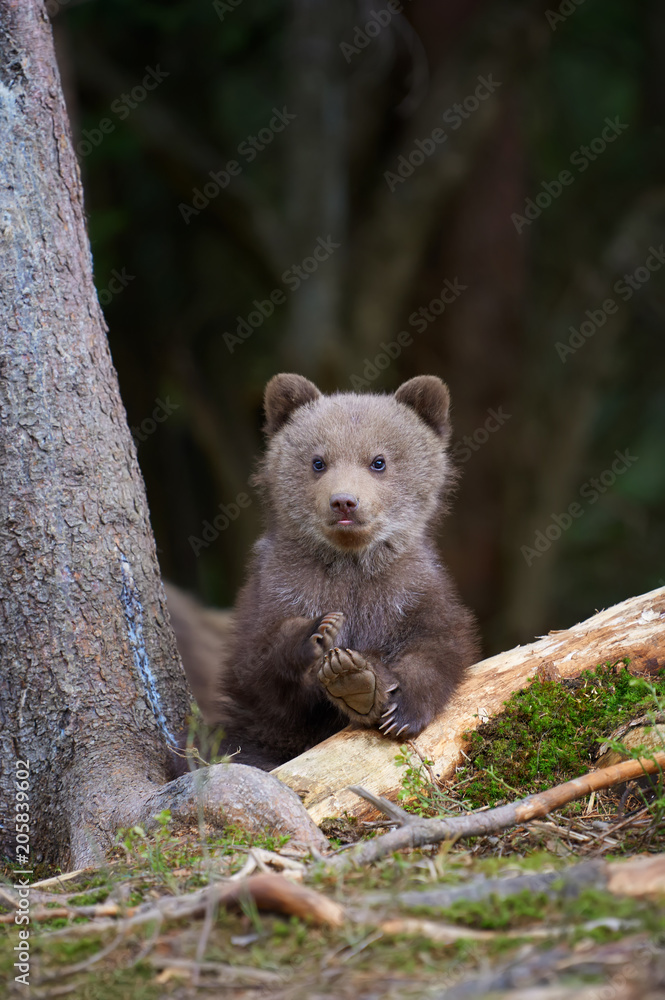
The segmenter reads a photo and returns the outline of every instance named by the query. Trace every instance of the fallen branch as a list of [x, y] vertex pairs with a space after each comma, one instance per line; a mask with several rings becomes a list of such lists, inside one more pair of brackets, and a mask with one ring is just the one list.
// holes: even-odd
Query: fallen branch
[[[280, 875], [274, 874], [262, 874], [248, 878], [244, 883], [235, 883], [231, 886], [225, 886], [214, 901], [217, 905], [229, 908], [239, 908], [245, 899], [252, 899], [258, 909], [284, 913], [310, 919], [318, 924], [327, 924], [333, 926], [342, 926], [346, 914], [341, 906], [323, 895], [309, 888], [299, 885]], [[192, 916], [203, 915], [204, 908], [192, 911]]]
[[396, 817], [394, 804], [390, 803], [390, 812], [381, 798], [357, 786], [351, 786], [351, 790], [385, 812], [402, 825], [395, 830], [357, 846], [350, 851], [329, 861], [328, 866], [339, 873], [356, 864], [370, 864], [383, 857], [403, 848], [413, 848], [459, 838], [492, 834], [546, 815], [552, 811], [601, 789], [605, 789], [654, 772], [661, 772], [665, 764], [665, 753], [659, 753], [650, 758], [640, 758], [595, 771], [519, 801], [487, 810], [450, 818], [423, 819], [405, 814]]
[[[192, 960], [159, 955], [155, 955], [150, 957], [150, 964], [156, 969], [174, 973], [180, 972], [190, 976], [198, 969], [203, 973], [215, 973], [224, 984], [240, 985], [244, 983], [254, 984], [258, 983], [267, 985], [284, 984], [287, 978], [284, 973], [279, 973], [243, 966], [237, 966], [219, 962], [205, 961], [198, 963]], [[171, 977], [157, 979], [161, 985]]]
[[[398, 892], [384, 890], [367, 893], [363, 896], [362, 920], [371, 923], [366, 910], [388, 905], [412, 909], [422, 908], [448, 910], [457, 902], [476, 903], [491, 899], [506, 899], [525, 892], [533, 896], [544, 894], [550, 899], [568, 898], [588, 889], [606, 890], [614, 894], [636, 897], [665, 893], [665, 854], [641, 855], [626, 860], [614, 861], [595, 860], [578, 863], [568, 868], [504, 877], [489, 878], [484, 876], [462, 885], [429, 887]], [[350, 915], [353, 919], [357, 914], [352, 910]]]
[[[31, 920], [38, 922], [57, 918], [86, 917], [93, 919], [100, 917], [124, 917], [125, 928], [131, 928], [158, 920], [194, 919], [205, 917], [210, 905], [216, 908], [238, 909], [246, 902], [252, 902], [258, 910], [283, 913], [309, 919], [318, 924], [341, 926], [345, 917], [343, 907], [312, 889], [299, 885], [281, 875], [268, 873], [252, 876], [239, 882], [215, 883], [197, 892], [181, 896], [165, 897], [156, 902], [128, 908], [116, 903], [107, 903], [88, 906], [66, 906], [55, 908], [41, 907], [31, 912]], [[109, 926], [118, 927], [118, 921], [103, 921], [93, 925], [95, 930], [105, 929]], [[0, 916], [0, 923], [14, 922], [14, 912]]]
[[[466, 976], [439, 995], [449, 1000], [483, 1000], [489, 996], [502, 1000], [595, 1000], [601, 997], [610, 997], [614, 1000], [633, 1000], [637, 997], [659, 997], [660, 972], [664, 952], [640, 933], [609, 943], [591, 945], [587, 948], [571, 951], [569, 946], [562, 944], [546, 950], [532, 949], [527, 953], [519, 953], [506, 964], [489, 966], [473, 978]], [[570, 979], [577, 983], [588, 976], [590, 969], [605, 982], [572, 986]]]
[[[490, 898], [504, 899], [526, 892], [535, 895], [544, 894], [551, 898], [570, 895], [589, 888], [601, 889], [606, 888], [610, 877], [608, 863], [600, 860], [582, 862], [565, 869], [523, 874], [507, 877], [490, 878], [482, 876], [464, 884], [449, 886], [435, 886], [398, 892], [384, 890], [367, 893], [363, 898], [363, 904], [371, 908], [387, 904], [412, 909], [422, 908], [448, 910], [457, 902], [472, 903], [481, 902]], [[665, 873], [665, 856], [659, 855], [660, 869]]]
[[[487, 941], [500, 937], [504, 939], [548, 939], [568, 936], [571, 930], [570, 925], [540, 925], [524, 927], [513, 930], [475, 930], [467, 926], [443, 923], [421, 918], [396, 918], [381, 922], [377, 925], [384, 934], [392, 936], [421, 936], [440, 944], [452, 944], [461, 940], [470, 940]], [[629, 930], [634, 926], [634, 921], [624, 920], [610, 916], [578, 925], [575, 930], [595, 930], [601, 927], [614, 931]], [[529, 998], [531, 1000], [549, 1000], [546, 996]], [[571, 993], [568, 1000], [579, 1000], [576, 993], [575, 999]]]

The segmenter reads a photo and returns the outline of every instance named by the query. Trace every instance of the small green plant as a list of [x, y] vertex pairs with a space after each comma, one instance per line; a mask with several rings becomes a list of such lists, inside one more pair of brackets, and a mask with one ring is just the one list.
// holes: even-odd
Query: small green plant
[[199, 767], [205, 767], [219, 763], [229, 763], [233, 757], [226, 754], [220, 754], [219, 751], [224, 734], [221, 728], [212, 729], [204, 724], [200, 709], [193, 701], [190, 706], [190, 713], [188, 717], [188, 727], [185, 747], [171, 747], [176, 755], [186, 760], [189, 770], [195, 770]]
[[288, 843], [291, 835], [250, 834], [240, 827], [230, 825], [225, 828], [221, 837], [215, 837], [209, 841], [209, 846], [221, 854], [234, 853], [238, 847], [256, 847], [271, 851], [277, 851]]
[[[638, 760], [642, 758], [656, 762], [655, 754], [665, 752], [665, 728], [656, 726], [657, 720], [656, 715], [662, 718], [665, 713], [665, 697], [660, 689], [650, 682], [639, 679], [633, 678], [631, 684], [638, 684], [646, 686], [649, 691], [652, 701], [652, 709], [645, 713], [646, 717], [655, 728], [656, 742], [656, 747], [642, 744], [630, 747], [623, 742], [609, 738], [603, 741], [609, 748], [625, 756], [629, 759]], [[665, 776], [662, 767], [658, 764], [658, 771], [650, 777], [650, 786], [648, 795], [643, 791], [638, 792], [651, 815], [655, 826], [660, 826], [665, 818]]]
[[434, 762], [425, 758], [419, 759], [405, 746], [401, 746], [399, 752], [395, 757], [396, 765], [405, 767], [398, 797], [406, 811], [422, 816], [430, 816], [450, 810], [452, 800], [444, 793], [438, 784], [432, 770]]
[[126, 854], [135, 860], [147, 865], [153, 873], [167, 883], [172, 884], [171, 865], [167, 856], [168, 847], [178, 846], [178, 841], [170, 833], [171, 814], [169, 810], [165, 809], [154, 817], [158, 825], [157, 830], [148, 834], [142, 826], [136, 825], [127, 829], [122, 829], [118, 832], [116, 841], [124, 847]]

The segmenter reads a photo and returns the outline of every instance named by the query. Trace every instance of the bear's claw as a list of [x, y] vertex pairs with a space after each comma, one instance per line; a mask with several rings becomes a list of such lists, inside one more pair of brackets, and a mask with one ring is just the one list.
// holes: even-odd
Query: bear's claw
[[394, 702], [384, 711], [381, 717], [381, 723], [378, 727], [380, 731], [383, 731], [387, 734], [390, 730], [385, 728], [388, 727], [395, 728], [390, 724], [395, 723], [395, 716], [398, 706], [396, 702]]
[[360, 715], [369, 715], [374, 707], [376, 696], [376, 676], [374, 670], [359, 653], [347, 649], [333, 648], [326, 653], [323, 664], [318, 673], [319, 680], [326, 689], [330, 697], [341, 702]]
[[311, 635], [310, 640], [318, 657], [327, 654], [334, 646], [335, 640], [344, 622], [344, 614], [340, 612], [333, 612], [323, 616], [319, 621], [315, 632]]

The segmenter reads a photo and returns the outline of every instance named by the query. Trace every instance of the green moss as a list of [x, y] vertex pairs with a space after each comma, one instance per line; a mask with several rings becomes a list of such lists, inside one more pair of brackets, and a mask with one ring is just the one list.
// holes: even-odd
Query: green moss
[[92, 905], [105, 902], [109, 895], [109, 887], [101, 887], [95, 890], [75, 896], [72, 896], [69, 900], [69, 905], [76, 906]]
[[130, 996], [135, 1000], [158, 1000], [170, 994], [164, 992], [164, 987], [154, 982], [155, 972], [147, 962], [142, 962], [130, 968], [109, 971], [103, 970], [96, 970], [94, 975], [90, 974], [77, 985], [76, 992], [72, 994], [78, 1000], [123, 1000]]
[[501, 930], [528, 925], [544, 918], [548, 907], [548, 897], [544, 894], [535, 894], [527, 891], [504, 898], [493, 896], [477, 902], [461, 901], [454, 904], [445, 911], [446, 917], [453, 922], [485, 930]]
[[585, 672], [577, 680], [558, 682], [534, 680], [528, 688], [514, 694], [506, 703], [503, 713], [471, 734], [468, 752], [471, 765], [458, 774], [458, 786], [469, 806], [475, 808], [514, 796], [534, 793], [587, 772], [592, 764], [592, 755], [598, 744], [624, 721], [655, 709], [654, 690], [657, 697], [665, 694], [665, 679], [659, 677], [652, 681], [631, 676], [623, 661]]
[[42, 921], [39, 928], [44, 931], [55, 930], [61, 929], [67, 927], [69, 923], [68, 919], [64, 917], [58, 917], [51, 920]]
[[99, 952], [103, 946], [98, 936], [92, 936], [88, 938], [76, 938], [69, 940], [62, 938], [58, 939], [57, 947], [50, 946], [49, 950], [53, 957], [59, 964], [68, 965], [82, 961]]
[[271, 851], [277, 851], [288, 843], [290, 839], [290, 835], [249, 834], [241, 828], [228, 825], [221, 837], [213, 838], [208, 841], [210, 848], [222, 853], [231, 853], [239, 846], [246, 847], [256, 847]]
[[572, 939], [592, 936], [599, 940], [609, 939], [625, 933], [625, 928], [602, 926], [592, 928], [585, 926], [596, 921], [619, 920], [637, 930], [661, 934], [665, 925], [665, 919], [659, 905], [641, 900], [615, 896], [607, 890], [585, 889], [578, 894], [560, 894], [553, 883], [547, 893], [533, 893], [528, 890], [503, 898], [493, 895], [478, 901], [460, 900], [448, 908], [428, 907], [411, 907], [411, 912], [475, 929], [513, 932], [539, 925], [551, 929], [555, 935], [563, 928]]

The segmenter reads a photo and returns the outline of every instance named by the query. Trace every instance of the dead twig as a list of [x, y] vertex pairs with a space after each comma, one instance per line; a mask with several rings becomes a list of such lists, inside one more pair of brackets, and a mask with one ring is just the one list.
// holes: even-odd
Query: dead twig
[[357, 786], [351, 786], [351, 790], [394, 818], [399, 817], [400, 827], [369, 842], [360, 844], [350, 851], [327, 862], [332, 871], [342, 872], [355, 864], [369, 864], [400, 849], [419, 847], [447, 840], [492, 834], [546, 815], [570, 802], [587, 796], [592, 792], [626, 782], [638, 777], [660, 771], [665, 765], [665, 753], [656, 753], [653, 757], [626, 761], [585, 775], [519, 801], [488, 810], [450, 818], [422, 819], [410, 816], [407, 822], [404, 811], [390, 802], [386, 808], [386, 800]]
[[[318, 892], [300, 885], [279, 874], [259, 874], [238, 882], [215, 883], [197, 892], [179, 896], [163, 897], [154, 903], [128, 908], [113, 904], [103, 904], [98, 906], [43, 909], [31, 913], [31, 919], [44, 920], [56, 917], [87, 916], [115, 916], [125, 918], [125, 927], [132, 928], [157, 920], [195, 919], [205, 917], [210, 904], [222, 908], [237, 909], [246, 900], [252, 900], [258, 909], [283, 913], [311, 919], [315, 923], [342, 926], [346, 914], [341, 906]], [[115, 922], [101, 921], [91, 926], [97, 931], [116, 926]]]
[[[584, 861], [565, 871], [556, 870], [498, 878], [488, 878], [484, 876], [462, 885], [449, 887], [439, 886], [395, 892], [381, 891], [366, 893], [362, 904], [371, 907], [389, 904], [407, 908], [449, 909], [459, 902], [470, 903], [482, 902], [490, 898], [505, 899], [527, 892], [534, 896], [542, 894], [551, 899], [574, 895], [588, 888], [605, 888], [614, 873], [605, 861]], [[660, 869], [665, 869], [665, 859], [660, 855]]]
[[192, 974], [197, 967], [202, 972], [215, 973], [226, 982], [239, 983], [260, 983], [268, 985], [283, 983], [287, 977], [284, 973], [279, 973], [247, 967], [235, 966], [219, 962], [207, 961], [197, 963], [193, 960], [155, 955], [150, 958], [151, 965], [157, 969], [182, 971]]
[[391, 821], [402, 827], [417, 822], [419, 818], [405, 811], [401, 807], [382, 796], [376, 795], [360, 786], [352, 785], [348, 789], [368, 801], [389, 817]]

